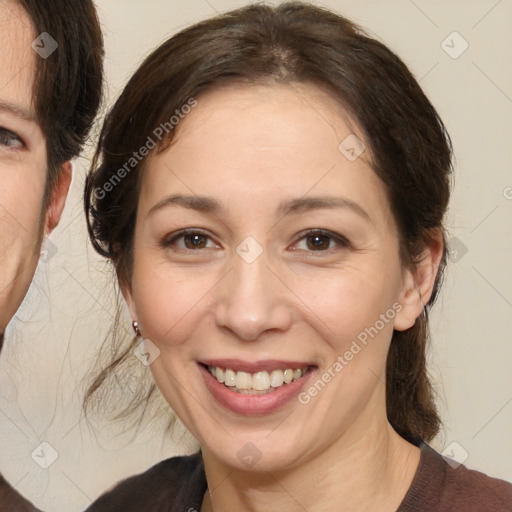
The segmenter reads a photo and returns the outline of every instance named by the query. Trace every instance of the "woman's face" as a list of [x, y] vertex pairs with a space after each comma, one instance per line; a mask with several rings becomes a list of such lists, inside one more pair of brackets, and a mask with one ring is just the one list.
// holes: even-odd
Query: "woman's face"
[[32, 93], [36, 54], [31, 47], [33, 38], [30, 20], [23, 10], [12, 1], [0, 2], [0, 230], [0, 331], [4, 329], [21, 302], [31, 281], [38, 260], [42, 225], [41, 218], [46, 179], [46, 149], [44, 136], [36, 120], [32, 99]]
[[347, 124], [340, 109], [328, 96], [312, 86], [230, 87], [200, 96], [197, 107], [182, 121], [172, 146], [147, 161], [138, 205], [131, 290], [125, 290], [132, 315], [138, 321], [149, 350], [152, 374], [167, 401], [207, 452], [229, 466], [246, 469], [257, 462], [257, 467], [270, 470], [302, 463], [341, 441], [356, 442], [370, 430], [386, 426], [385, 399], [385, 360], [393, 330], [409, 327], [400, 303], [408, 276], [400, 264], [397, 232], [382, 183], [370, 167], [368, 149], [359, 156], [362, 133]]

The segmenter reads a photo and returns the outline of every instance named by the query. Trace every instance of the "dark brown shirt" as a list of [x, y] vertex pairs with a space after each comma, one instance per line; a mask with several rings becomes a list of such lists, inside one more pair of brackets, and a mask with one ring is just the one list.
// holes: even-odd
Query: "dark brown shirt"
[[31, 503], [26, 500], [9, 485], [0, 474], [0, 512], [40, 512]]
[[[454, 468], [429, 446], [422, 443], [420, 462], [411, 486], [397, 511], [398, 512], [512, 512], [512, 484], [485, 475], [461, 466]], [[125, 480], [111, 491], [101, 497], [89, 508], [88, 512], [199, 512], [207, 486], [201, 454], [197, 453], [191, 456], [175, 457], [162, 462], [140, 475]]]

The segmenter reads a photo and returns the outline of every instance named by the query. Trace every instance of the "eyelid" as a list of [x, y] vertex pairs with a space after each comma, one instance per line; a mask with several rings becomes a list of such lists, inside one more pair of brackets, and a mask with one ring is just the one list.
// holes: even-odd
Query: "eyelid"
[[[303, 231], [297, 235], [296, 241], [292, 244], [293, 246], [304, 239], [309, 236], [317, 235], [321, 235], [329, 237], [335, 241], [339, 246], [346, 247], [351, 247], [350, 241], [345, 237], [337, 233], [332, 231], [319, 228], [312, 228]], [[334, 249], [330, 249], [322, 251], [308, 251], [315, 254], [315, 252], [322, 253], [326, 253], [331, 251]]]
[[210, 240], [217, 245], [219, 245], [210, 234], [200, 228], [186, 228], [169, 234], [164, 236], [160, 244], [164, 247], [168, 247], [172, 245], [176, 240], [187, 235], [192, 234], [198, 234], [202, 235], [206, 237]]
[[[311, 228], [298, 233], [295, 242], [293, 242], [292, 247], [307, 237], [315, 235], [320, 235], [328, 237], [337, 243], [338, 246], [345, 247], [351, 247], [351, 244], [347, 238], [335, 232], [319, 228]], [[161, 246], [166, 248], [174, 244], [178, 239], [191, 234], [198, 234], [207, 237], [210, 241], [219, 246], [220, 244], [206, 231], [200, 228], [185, 228], [166, 235], [162, 239], [160, 243]], [[329, 249], [322, 251], [308, 251], [310, 252], [327, 253], [335, 249]]]
[[10, 146], [8, 146], [4, 144], [0, 144], [0, 147], [4, 146], [9, 149], [14, 150], [19, 149], [26, 148], [26, 145], [22, 137], [13, 131], [2, 126], [0, 126], [0, 137], [2, 134], [6, 134], [11, 137], [15, 139], [20, 143], [21, 147], [16, 147], [14, 148]]

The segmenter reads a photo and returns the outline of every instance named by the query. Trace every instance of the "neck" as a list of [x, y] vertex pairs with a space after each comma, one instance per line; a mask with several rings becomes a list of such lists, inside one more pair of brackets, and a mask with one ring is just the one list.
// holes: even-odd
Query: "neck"
[[206, 476], [212, 493], [206, 492], [201, 512], [225, 512], [235, 510], [242, 510], [250, 512], [267, 512], [271, 510], [289, 511], [306, 510], [310, 512], [325, 512], [335, 510], [342, 512], [372, 512], [377, 509], [382, 512], [396, 511], [410, 486], [419, 463], [420, 450], [400, 437], [387, 422], [379, 428], [359, 435], [351, 442], [344, 436], [333, 446], [304, 463], [282, 471], [243, 472], [224, 466], [207, 452], [203, 452]]
[[0, 328], [0, 352], [1, 352], [3, 345], [4, 337], [4, 333], [3, 329]]

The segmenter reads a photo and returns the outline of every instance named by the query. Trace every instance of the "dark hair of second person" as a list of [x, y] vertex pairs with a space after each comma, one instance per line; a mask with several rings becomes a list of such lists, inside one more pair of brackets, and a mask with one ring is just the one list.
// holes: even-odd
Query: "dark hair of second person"
[[[70, 160], [79, 155], [90, 131], [101, 103], [103, 84], [103, 65], [104, 49], [100, 23], [92, 0], [9, 0], [0, 4], [2, 29], [0, 99], [0, 178], [2, 195], [0, 207], [0, 258], [2, 270], [0, 274], [0, 352], [4, 341], [4, 330], [23, 300], [32, 280], [40, 255], [43, 236], [50, 233], [58, 224], [64, 208], [72, 173]], [[0, 509], [11, 511], [36, 510], [8, 484], [0, 474]]]
[[42, 2], [38, 0], [17, 0], [29, 15], [33, 23], [36, 35], [46, 32], [59, 43], [58, 51], [53, 52], [48, 58], [38, 58], [36, 62], [36, 75], [34, 87], [34, 102], [39, 122], [46, 137], [48, 161], [48, 184], [46, 202], [47, 203], [60, 168], [63, 163], [77, 156], [81, 151], [91, 128], [101, 103], [103, 87], [103, 61], [104, 53], [102, 32], [94, 3], [90, 0], [83, 0]]

